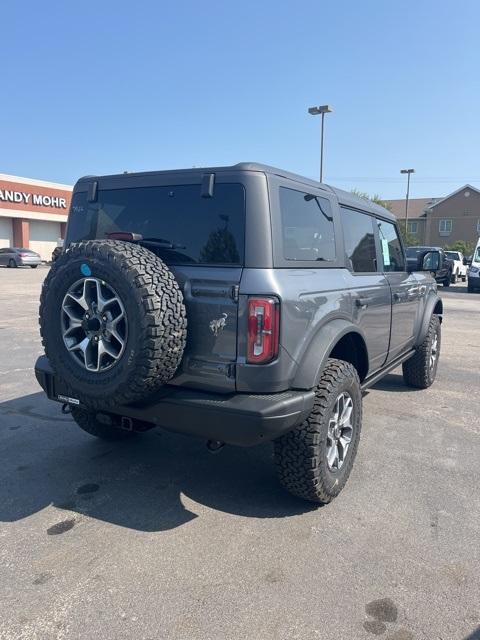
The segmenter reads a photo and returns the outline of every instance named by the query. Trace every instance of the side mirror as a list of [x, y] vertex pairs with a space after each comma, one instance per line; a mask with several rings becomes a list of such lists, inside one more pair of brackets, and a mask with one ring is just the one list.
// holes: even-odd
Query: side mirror
[[419, 256], [419, 271], [432, 271], [434, 272], [439, 270], [441, 262], [441, 257], [439, 251], [431, 251]]

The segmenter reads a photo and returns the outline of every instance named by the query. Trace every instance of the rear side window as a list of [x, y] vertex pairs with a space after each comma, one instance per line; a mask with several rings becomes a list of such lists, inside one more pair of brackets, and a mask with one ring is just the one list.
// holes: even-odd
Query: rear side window
[[402, 247], [397, 230], [393, 224], [379, 219], [377, 221], [382, 254], [385, 273], [386, 272], [405, 271], [405, 260]]
[[280, 187], [279, 195], [282, 220], [283, 250], [285, 259], [295, 261], [334, 261], [336, 257], [335, 252], [335, 246], [334, 225], [330, 203], [327, 199], [284, 187]]
[[97, 202], [89, 203], [85, 192], [75, 193], [73, 197], [66, 241], [66, 245], [83, 240], [106, 238], [109, 233], [122, 231], [141, 234], [145, 240], [150, 239], [159, 242], [148, 244], [148, 248], [167, 262], [173, 264], [242, 265], [244, 258], [245, 215], [245, 190], [242, 184], [216, 184], [212, 198], [201, 197], [201, 186], [197, 185], [185, 185], [99, 190]]
[[373, 222], [373, 218], [369, 215], [342, 207], [342, 222], [347, 266], [351, 271], [361, 273], [376, 272], [377, 268], [376, 251]]

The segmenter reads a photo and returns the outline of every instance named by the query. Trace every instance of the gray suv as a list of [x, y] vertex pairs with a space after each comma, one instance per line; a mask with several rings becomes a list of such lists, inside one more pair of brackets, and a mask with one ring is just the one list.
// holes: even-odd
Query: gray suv
[[205, 438], [212, 450], [227, 444], [249, 446], [273, 440], [276, 466], [281, 483], [293, 494], [315, 502], [328, 503], [341, 491], [350, 473], [358, 446], [362, 419], [362, 392], [400, 364], [407, 385], [424, 389], [434, 382], [438, 363], [443, 305], [428, 269], [436, 252], [419, 253], [414, 264], [407, 262], [395, 218], [387, 210], [351, 194], [275, 168], [246, 162], [236, 166], [81, 178], [74, 189], [64, 251], [52, 267], [43, 287], [40, 311], [41, 334], [46, 354], [36, 362], [36, 378], [51, 399], [62, 402], [82, 429], [102, 439], [119, 439], [156, 426]]

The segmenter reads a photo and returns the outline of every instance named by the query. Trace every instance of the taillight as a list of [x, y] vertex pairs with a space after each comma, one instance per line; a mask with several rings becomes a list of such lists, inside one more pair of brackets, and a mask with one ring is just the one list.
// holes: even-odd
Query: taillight
[[248, 304], [248, 333], [247, 356], [247, 363], [260, 364], [268, 362], [272, 360], [278, 355], [279, 341], [279, 313], [280, 307], [278, 299], [270, 298], [250, 298]]

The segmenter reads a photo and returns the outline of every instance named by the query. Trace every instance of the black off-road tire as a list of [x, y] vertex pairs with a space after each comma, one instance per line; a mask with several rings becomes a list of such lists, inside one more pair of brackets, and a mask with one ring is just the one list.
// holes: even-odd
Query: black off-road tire
[[462, 282], [463, 282], [465, 283], [467, 279], [467, 276], [465, 275], [463, 276], [462, 277]]
[[443, 284], [444, 287], [449, 287], [451, 283], [452, 278], [452, 274], [450, 272], [447, 277], [444, 279]]
[[[181, 291], [171, 271], [158, 257], [146, 248], [132, 243], [114, 240], [94, 240], [71, 245], [67, 251], [63, 252], [52, 266], [43, 286], [40, 307], [40, 331], [45, 352], [66, 395], [78, 399], [84, 407], [95, 409], [129, 403], [148, 396], [172, 378], [180, 363], [186, 343], [186, 312]], [[123, 354], [115, 365], [103, 372], [88, 371], [68, 351], [63, 340], [61, 321], [62, 302], [70, 286], [86, 275], [104, 281], [113, 288], [123, 304], [128, 322], [128, 334]]]
[[92, 411], [86, 411], [77, 407], [71, 406], [71, 415], [79, 427], [84, 431], [93, 436], [106, 441], [118, 441], [128, 439], [138, 434], [134, 432], [125, 430], [112, 425], [100, 422], [96, 417], [96, 413]]
[[[417, 349], [415, 354], [409, 359], [403, 363], [402, 367], [404, 380], [407, 385], [416, 388], [425, 389], [431, 386], [435, 379], [437, 370], [441, 344], [441, 325], [439, 317], [433, 313], [430, 321], [426, 337], [422, 343]], [[433, 368], [431, 364], [432, 346], [434, 343], [435, 336], [437, 336], [437, 346], [435, 362]]]
[[458, 277], [457, 273], [452, 273], [451, 278], [451, 284], [456, 284], [458, 279]]
[[[359, 379], [356, 369], [349, 363], [335, 359], [329, 359], [316, 389], [314, 406], [308, 418], [300, 425], [275, 441], [274, 446], [275, 465], [280, 482], [292, 494], [303, 499], [318, 503], [328, 503], [338, 495], [346, 483], [353, 465], [359, 442], [362, 419], [362, 398]], [[351, 442], [344, 463], [340, 469], [332, 470], [327, 465], [327, 434], [329, 422], [337, 399], [342, 392], [348, 392], [353, 402], [353, 430]]]

